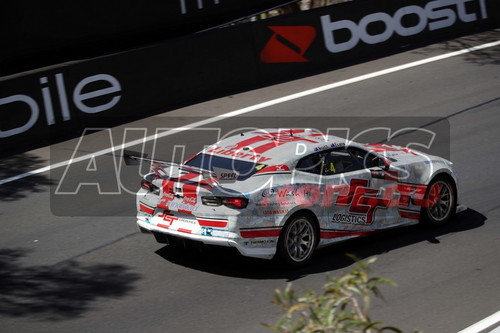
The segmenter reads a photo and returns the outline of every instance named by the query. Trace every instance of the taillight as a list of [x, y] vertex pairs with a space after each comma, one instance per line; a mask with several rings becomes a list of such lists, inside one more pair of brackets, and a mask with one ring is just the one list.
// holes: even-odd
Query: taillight
[[246, 208], [246, 207], [248, 204], [248, 199], [244, 198], [223, 198], [222, 201], [225, 206], [234, 208], [241, 209]]
[[230, 197], [222, 197], [208, 196], [204, 196], [206, 197], [202, 197], [202, 202], [204, 205], [211, 206], [221, 206], [222, 204], [226, 206], [226, 207], [240, 209], [246, 208], [248, 204], [248, 199], [246, 198]]
[[145, 189], [146, 190], [150, 191], [156, 194], [159, 194], [159, 188], [153, 184], [149, 181], [145, 179], [142, 179], [141, 182], [141, 188]]

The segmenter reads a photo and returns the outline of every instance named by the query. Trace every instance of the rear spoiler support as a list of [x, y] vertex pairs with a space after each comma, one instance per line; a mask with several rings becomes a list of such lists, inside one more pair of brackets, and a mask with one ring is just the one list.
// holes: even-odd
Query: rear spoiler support
[[208, 170], [200, 168], [188, 166], [181, 164], [147, 158], [148, 154], [144, 153], [134, 152], [135, 151], [124, 150], [123, 155], [124, 160], [126, 165], [139, 165], [142, 161], [151, 162], [151, 170], [162, 177], [167, 176], [163, 169], [163, 168], [168, 167], [177, 168], [184, 171], [193, 172], [201, 174], [203, 179], [207, 182], [209, 186], [214, 187], [218, 187], [219, 185], [218, 181], [216, 180], [216, 176], [215, 172]]

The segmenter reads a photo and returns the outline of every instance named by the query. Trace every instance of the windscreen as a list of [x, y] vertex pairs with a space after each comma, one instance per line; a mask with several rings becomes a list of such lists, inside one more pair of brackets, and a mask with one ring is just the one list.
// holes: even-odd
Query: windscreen
[[233, 174], [237, 181], [241, 181], [245, 180], [254, 174], [267, 166], [268, 165], [253, 163], [255, 162], [246, 161], [206, 154], [199, 154], [187, 162], [186, 165], [203, 169], [213, 171], [220, 177], [220, 174], [226, 174], [228, 173]]

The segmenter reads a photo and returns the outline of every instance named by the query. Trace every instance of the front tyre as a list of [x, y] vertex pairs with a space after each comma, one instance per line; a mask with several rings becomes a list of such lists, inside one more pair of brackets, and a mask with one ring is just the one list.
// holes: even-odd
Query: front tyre
[[425, 205], [421, 208], [422, 222], [425, 224], [432, 226], [439, 226], [448, 223], [454, 216], [456, 209], [456, 199], [457, 197], [454, 184], [452, 182], [448, 177], [438, 176], [432, 180], [427, 189], [425, 196]]
[[279, 257], [287, 266], [294, 267], [299, 267], [305, 265], [310, 259], [313, 253], [317, 243], [317, 232], [315, 223], [310, 217], [304, 214], [293, 216], [288, 220], [283, 228], [278, 242], [277, 253]]

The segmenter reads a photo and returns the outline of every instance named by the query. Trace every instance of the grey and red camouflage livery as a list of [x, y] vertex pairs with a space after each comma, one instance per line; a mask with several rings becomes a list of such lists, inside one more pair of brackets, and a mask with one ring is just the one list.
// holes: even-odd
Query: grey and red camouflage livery
[[316, 248], [381, 230], [423, 222], [438, 225], [448, 222], [454, 215], [457, 204], [457, 177], [450, 161], [403, 147], [381, 144], [360, 144], [306, 129], [261, 129], [226, 138], [208, 147], [181, 165], [152, 161], [152, 172], [146, 175], [137, 194], [137, 223], [142, 232], [153, 232], [158, 241], [190, 240], [215, 245], [235, 247], [245, 256], [270, 259], [276, 256], [291, 266], [300, 266], [307, 262]]

